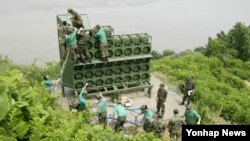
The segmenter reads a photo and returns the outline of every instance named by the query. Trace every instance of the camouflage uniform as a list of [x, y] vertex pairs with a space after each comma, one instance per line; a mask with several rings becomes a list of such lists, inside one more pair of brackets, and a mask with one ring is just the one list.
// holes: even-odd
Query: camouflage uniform
[[99, 100], [98, 107], [98, 114], [99, 124], [104, 126], [105, 129], [107, 125], [107, 102], [106, 98], [102, 98]]
[[115, 124], [115, 129], [114, 127], [115, 131], [119, 131], [123, 126], [126, 120], [126, 116], [118, 116], [117, 120]]
[[73, 26], [77, 28], [83, 27], [83, 23], [82, 18], [77, 12], [72, 9], [68, 9], [68, 14], [69, 12], [72, 16], [70, 19], [72, 23]]
[[168, 127], [170, 135], [171, 141], [180, 141], [181, 139], [181, 135], [183, 120], [182, 118], [175, 115], [175, 116], [171, 118], [168, 124]]
[[91, 59], [91, 56], [88, 50], [88, 49], [87, 45], [86, 45], [89, 40], [90, 40], [90, 36], [82, 30], [81, 30], [79, 34], [78, 35], [78, 43], [79, 51], [78, 51], [80, 55], [82, 61], [84, 62], [89, 61], [90, 63]]
[[181, 104], [185, 104], [184, 103], [187, 99], [188, 104], [189, 104], [193, 96], [193, 93], [195, 92], [192, 92], [189, 96], [188, 93], [189, 91], [193, 91], [195, 89], [195, 81], [194, 83], [193, 79], [189, 78], [184, 85], [183, 83], [180, 88], [181, 88], [181, 90], [184, 94], [183, 100]]
[[156, 136], [160, 138], [162, 138], [165, 130], [166, 128], [164, 121], [161, 119], [157, 119], [159, 120], [154, 120], [151, 125], [151, 128], [155, 135]]
[[163, 87], [158, 89], [157, 96], [157, 113], [160, 112], [160, 109], [163, 115], [164, 115], [165, 111], [165, 104], [164, 104], [167, 98], [167, 94], [168, 94], [166, 90], [164, 89], [164, 85]]
[[151, 126], [153, 114], [147, 107], [147, 105], [143, 105], [139, 108], [141, 109], [141, 114], [143, 114], [143, 128], [145, 132], [150, 132], [151, 130]]
[[108, 53], [108, 47], [107, 38], [104, 30], [103, 27], [102, 27], [99, 25], [96, 26], [98, 30], [95, 36], [96, 36], [96, 37], [100, 42], [100, 46], [101, 56], [103, 60], [104, 61], [108, 61], [107, 57], [109, 56]]
[[69, 26], [67, 26], [61, 25], [63, 26], [59, 26], [58, 29], [59, 46], [60, 53], [60, 57], [63, 59], [67, 58], [66, 57], [66, 39], [65, 35], [67, 35], [69, 28]]
[[122, 129], [126, 119], [126, 110], [124, 106], [122, 105], [120, 101], [119, 101], [117, 105], [114, 109], [113, 111], [113, 115], [114, 117], [117, 113], [117, 118], [114, 129], [116, 130], [114, 131], [120, 131], [120, 129]]

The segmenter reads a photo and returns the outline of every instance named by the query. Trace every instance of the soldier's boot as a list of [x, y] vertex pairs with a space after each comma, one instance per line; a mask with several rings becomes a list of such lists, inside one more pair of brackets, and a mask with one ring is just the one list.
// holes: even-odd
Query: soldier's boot
[[184, 105], [185, 104], [183, 100], [180, 104], [179, 102], [179, 105]]
[[107, 61], [105, 57], [103, 57], [102, 60], [104, 63], [105, 65], [107, 62]]
[[158, 110], [154, 113], [157, 114], [158, 114], [160, 110], [156, 109]]
[[89, 58], [86, 60], [90, 63], [92, 63], [92, 60]]
[[165, 111], [162, 111], [162, 117], [164, 117]]

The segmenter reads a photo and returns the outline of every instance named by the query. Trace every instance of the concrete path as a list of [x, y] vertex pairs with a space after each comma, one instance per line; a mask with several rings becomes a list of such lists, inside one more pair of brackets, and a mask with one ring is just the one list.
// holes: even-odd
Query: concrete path
[[[164, 83], [162, 81], [157, 78], [153, 75], [151, 77], [151, 82], [153, 85], [152, 93], [152, 97], [150, 98], [149, 99], [145, 92], [136, 92], [124, 94], [121, 96], [126, 96], [132, 99], [134, 104], [130, 107], [128, 107], [127, 114], [127, 121], [133, 122], [135, 121], [135, 117], [134, 116], [141, 112], [137, 109], [144, 104], [148, 105], [149, 109], [154, 113], [156, 112], [156, 100], [155, 102], [157, 92], [159, 87], [160, 83]], [[185, 106], [182, 106], [178, 104], [182, 101], [182, 97], [175, 92], [175, 91], [171, 89], [166, 85], [165, 84], [165, 88], [168, 92], [168, 95], [166, 105], [166, 111], [164, 117], [164, 118], [167, 122], [173, 115], [173, 111], [176, 107], [179, 111], [180, 115], [183, 115], [185, 110]], [[72, 91], [66, 89], [66, 97], [61, 97], [59, 102], [62, 107], [66, 110], [68, 110], [68, 98], [74, 96], [73, 92], [70, 92]], [[112, 102], [112, 100], [107, 97], [108, 101], [108, 116], [111, 116], [113, 112], [113, 109], [116, 104]], [[95, 99], [89, 99], [90, 103], [94, 103]], [[95, 108], [91, 108], [92, 112], [96, 110], [96, 106], [92, 106]], [[142, 119], [142, 115], [138, 115], [138, 120]]]

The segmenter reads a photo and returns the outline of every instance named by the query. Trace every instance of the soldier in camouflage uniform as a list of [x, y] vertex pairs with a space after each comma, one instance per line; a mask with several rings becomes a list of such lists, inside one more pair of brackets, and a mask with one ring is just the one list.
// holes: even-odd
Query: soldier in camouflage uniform
[[108, 44], [106, 35], [104, 30], [103, 27], [98, 24], [99, 25], [96, 25], [95, 29], [97, 29], [97, 31], [94, 36], [100, 41], [100, 49], [101, 53], [102, 61], [104, 61], [105, 64], [108, 60], [108, 55], [109, 57], [108, 52]]
[[159, 112], [157, 117], [159, 118], [157, 118], [152, 122], [151, 127], [151, 128], [155, 135], [156, 136], [160, 138], [162, 138], [164, 134], [166, 128], [165, 123], [162, 118], [163, 118], [163, 116], [161, 112]]
[[96, 98], [97, 98], [99, 102], [98, 103], [98, 115], [99, 123], [101, 126], [102, 124], [105, 129], [107, 125], [107, 102], [106, 98], [103, 97], [101, 93], [99, 94], [101, 95], [97, 95]]
[[195, 83], [193, 79], [194, 78], [193, 76], [189, 76], [189, 77], [186, 82], [186, 83], [181, 85], [180, 87], [181, 91], [185, 94], [184, 95], [182, 102], [181, 101], [180, 105], [184, 105], [185, 103], [185, 101], [187, 101], [187, 105], [189, 105], [192, 98], [194, 94], [195, 90]]
[[81, 27], [83, 27], [83, 23], [82, 18], [76, 11], [72, 9], [68, 9], [68, 14], [69, 12], [72, 16], [70, 19], [72, 23], [73, 26], [79, 29]]
[[151, 126], [153, 114], [148, 108], [147, 105], [143, 105], [139, 108], [141, 109], [141, 114], [143, 114], [143, 119], [142, 120], [143, 124], [143, 128], [145, 132], [150, 132], [151, 130]]
[[80, 55], [81, 59], [84, 63], [89, 62], [91, 63], [91, 56], [88, 50], [87, 43], [90, 39], [89, 31], [87, 31], [85, 32], [81, 27], [78, 31], [78, 35], [77, 33], [78, 37], [77, 36], [78, 40], [78, 45], [79, 51], [78, 51]]
[[66, 57], [66, 38], [65, 34], [66, 36], [70, 27], [68, 25], [66, 21], [63, 21], [63, 25], [59, 25], [58, 30], [59, 47], [60, 51], [60, 57], [63, 59], [67, 58]]
[[124, 124], [126, 119], [126, 110], [124, 106], [122, 104], [120, 100], [119, 102], [118, 100], [117, 105], [114, 109], [113, 112], [113, 116], [114, 118], [117, 113], [117, 118], [114, 129], [115, 129], [116, 132], [122, 130]]
[[160, 84], [160, 88], [158, 90], [156, 99], [157, 103], [157, 110], [156, 114], [158, 114], [160, 111], [160, 109], [162, 113], [164, 116], [165, 110], [165, 103], [167, 98], [167, 94], [168, 94], [164, 87], [166, 86], [164, 84]]
[[74, 63], [78, 63], [77, 56], [78, 56], [77, 53], [78, 46], [77, 44], [76, 31], [77, 33], [76, 28], [71, 28], [68, 30], [68, 34], [66, 36], [67, 48], [71, 50], [72, 57], [74, 61]]
[[174, 117], [171, 118], [168, 124], [169, 133], [171, 140], [172, 141], [180, 141], [181, 139], [182, 124], [184, 124], [184, 120], [180, 117], [178, 115], [179, 112], [178, 109], [174, 109]]

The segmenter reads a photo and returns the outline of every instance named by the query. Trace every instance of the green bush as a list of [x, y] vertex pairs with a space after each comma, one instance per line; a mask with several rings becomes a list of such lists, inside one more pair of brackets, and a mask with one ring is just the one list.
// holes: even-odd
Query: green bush
[[[162, 59], [154, 61], [151, 64], [153, 71], [160, 72], [167, 76], [171, 76], [171, 79], [176, 81], [171, 83], [176, 84], [183, 82], [189, 75], [193, 75], [195, 77], [196, 85], [196, 94], [194, 97], [194, 101], [198, 107], [197, 107], [202, 116], [205, 123], [209, 123], [214, 121], [213, 117], [213, 113], [219, 111], [221, 107], [223, 107], [222, 116], [226, 119], [236, 123], [245, 124], [249, 124], [249, 118], [250, 110], [248, 110], [250, 97], [249, 98], [250, 93], [241, 77], [232, 73], [227, 70], [234, 69], [238, 64], [238, 68], [241, 72], [250, 66], [246, 66], [244, 62], [236, 63], [233, 61], [239, 62], [239, 60], [228, 61], [229, 63], [234, 64], [232, 68], [228, 68], [232, 65], [225, 67], [223, 62], [219, 58], [215, 57], [211, 57], [209, 58], [198, 52], [186, 52], [174, 55], [167, 58]], [[172, 77], [176, 78], [177, 79], [172, 79]]]
[[[46, 92], [42, 85], [40, 85], [42, 80], [40, 75], [45, 73], [55, 77], [57, 73], [56, 68], [57, 64], [52, 63], [48, 65], [48, 68], [39, 68], [34, 65], [28, 66], [17, 66], [5, 59], [5, 64], [0, 66], [0, 67], [7, 71], [0, 71], [0, 140], [17, 141], [17, 140], [48, 141], [106, 141], [114, 140], [125, 141], [139, 141], [152, 140], [156, 141], [160, 140], [152, 134], [144, 133], [143, 132], [133, 137], [129, 137], [122, 134], [116, 133], [110, 128], [104, 130], [103, 127], [96, 125], [90, 125], [89, 122], [92, 115], [88, 112], [77, 112], [65, 111], [57, 105], [59, 96], [58, 94], [53, 94], [51, 95]], [[24, 70], [29, 72], [22, 73]], [[0, 61], [4, 60], [1, 57]], [[34, 77], [29, 79], [28, 77]]]

